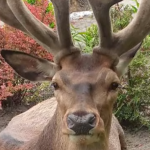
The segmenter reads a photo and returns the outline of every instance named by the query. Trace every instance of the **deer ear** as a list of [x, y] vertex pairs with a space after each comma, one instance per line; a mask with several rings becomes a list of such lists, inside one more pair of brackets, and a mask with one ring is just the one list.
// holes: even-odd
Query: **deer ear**
[[118, 75], [121, 76], [122, 76], [125, 71], [125, 70], [136, 54], [137, 52], [140, 48], [142, 44], [142, 42], [138, 44], [127, 52], [120, 56], [118, 65], [116, 66]]
[[32, 81], [38, 81], [51, 80], [54, 75], [58, 69], [58, 66], [55, 64], [46, 60], [33, 56], [30, 55], [22, 52], [9, 50], [2, 50], [1, 53], [2, 56], [5, 60], [18, 74], [24, 78], [29, 80]]

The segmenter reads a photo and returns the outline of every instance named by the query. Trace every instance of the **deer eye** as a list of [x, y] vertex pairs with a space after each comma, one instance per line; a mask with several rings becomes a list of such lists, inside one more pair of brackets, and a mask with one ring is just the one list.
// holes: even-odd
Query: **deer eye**
[[116, 82], [112, 82], [110, 86], [110, 90], [116, 90], [120, 85], [120, 84]]
[[51, 82], [51, 86], [54, 90], [58, 90], [59, 87], [58, 83], [54, 82], [52, 84]]

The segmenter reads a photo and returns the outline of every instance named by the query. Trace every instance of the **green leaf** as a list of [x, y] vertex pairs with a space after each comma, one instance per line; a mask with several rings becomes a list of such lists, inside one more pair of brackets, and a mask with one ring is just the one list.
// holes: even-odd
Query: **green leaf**
[[55, 26], [54, 22], [53, 22], [49, 24], [50, 28], [54, 28]]

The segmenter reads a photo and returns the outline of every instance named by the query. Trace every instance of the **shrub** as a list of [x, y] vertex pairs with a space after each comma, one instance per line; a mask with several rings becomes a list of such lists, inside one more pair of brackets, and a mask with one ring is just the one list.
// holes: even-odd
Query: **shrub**
[[149, 99], [150, 95], [150, 66], [148, 65], [150, 56], [150, 54], [149, 52], [147, 53], [140, 51], [136, 57], [129, 66], [127, 74], [123, 77], [122, 82], [122, 88], [119, 93], [118, 100], [117, 100], [115, 113], [119, 120], [123, 123], [127, 125], [131, 124], [134, 125], [141, 125], [150, 126], [150, 120], [146, 118], [149, 114], [149, 109], [150, 103]]
[[120, 5], [115, 5], [111, 10], [111, 18], [113, 31], [116, 32], [126, 27], [130, 22], [133, 18], [132, 15], [133, 15], [133, 11], [132, 7], [127, 5], [128, 6]]
[[[1, 56], [0, 57], [0, 101], [4, 100], [8, 100], [14, 103], [21, 103], [21, 102], [24, 98], [24, 97], [30, 89], [35, 88], [36, 85], [19, 77], [18, 75], [14, 74], [12, 70], [7, 63], [3, 60]], [[39, 56], [40, 57], [52, 60], [52, 55], [47, 52], [38, 44], [32, 39], [25, 34], [20, 31], [10, 27], [11, 26], [6, 25], [0, 28], [0, 49], [7, 49], [20, 50], [24, 52]], [[51, 6], [48, 2], [47, 0], [42, 0], [40, 1], [35, 1], [34, 5], [29, 4], [25, 0], [25, 3], [31, 12], [40, 20], [45, 24], [51, 26], [52, 23], [55, 24], [53, 13], [50, 8]]]
[[87, 53], [91, 52], [91, 50], [93, 47], [98, 45], [99, 44], [98, 33], [98, 27], [96, 25], [92, 25], [84, 32], [80, 32], [77, 30], [79, 29], [72, 26], [71, 31], [73, 39], [74, 42], [77, 47], [81, 48], [83, 52]]

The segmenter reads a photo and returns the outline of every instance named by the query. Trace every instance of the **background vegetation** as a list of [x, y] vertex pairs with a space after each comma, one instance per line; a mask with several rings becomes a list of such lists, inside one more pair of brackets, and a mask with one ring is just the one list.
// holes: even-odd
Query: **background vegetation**
[[[3, 59], [0, 55], [0, 100], [2, 107], [5, 107], [20, 104], [25, 100], [26, 103], [34, 99], [35, 95], [39, 94], [39, 100], [38, 98], [39, 102], [43, 98], [42, 94], [40, 97], [40, 94], [39, 89], [43, 90], [44, 86], [46, 89], [47, 84], [38, 84], [38, 87], [37, 85], [25, 80], [14, 73], [14, 72], [9, 66]], [[31, 38], [24, 33], [7, 25], [0, 27], [0, 49], [5, 49], [20, 50], [24, 52], [39, 56], [40, 57], [45, 58], [49, 60], [52, 60], [52, 55], [47, 52], [38, 44]], [[37, 18], [41, 21], [48, 26], [52, 28], [55, 28], [55, 24], [53, 7], [51, 3], [50, 2], [49, 4], [47, 0], [26, 0], [24, 1], [28, 8], [35, 16]], [[34, 96], [31, 95], [33, 95], [33, 91], [35, 92]]]

